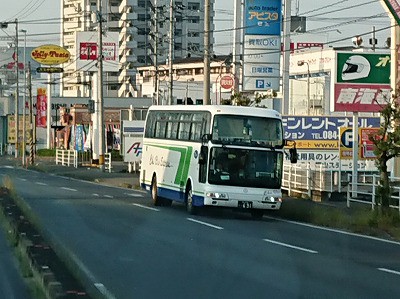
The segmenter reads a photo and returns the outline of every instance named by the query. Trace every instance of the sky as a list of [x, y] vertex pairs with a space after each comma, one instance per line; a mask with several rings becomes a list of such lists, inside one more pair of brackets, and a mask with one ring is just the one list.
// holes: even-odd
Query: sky
[[[379, 0], [327, 0], [323, 1], [311, 0], [292, 0], [292, 15], [306, 16], [308, 18], [307, 25], [307, 30], [311, 30], [311, 35], [302, 38], [309, 38], [313, 37], [322, 41], [339, 41], [334, 45], [352, 45], [351, 39], [356, 35], [362, 35], [366, 47], [372, 34], [373, 26], [375, 26], [378, 47], [383, 47], [386, 40], [390, 35], [390, 29], [382, 29], [390, 26], [390, 20]], [[37, 46], [43, 44], [58, 43], [58, 39], [60, 11], [60, 0], [1, 0], [2, 7], [7, 9], [0, 9], [0, 22], [18, 19], [19, 23], [19, 29], [27, 30], [27, 45]], [[216, 55], [228, 54], [232, 50], [233, 30], [233, 16], [234, 0], [215, 0], [215, 17], [214, 50]], [[15, 36], [15, 24], [10, 24], [8, 29], [0, 32], [0, 47], [8, 46], [3, 37]], [[298, 35], [293, 34], [294, 38], [299, 38]]]

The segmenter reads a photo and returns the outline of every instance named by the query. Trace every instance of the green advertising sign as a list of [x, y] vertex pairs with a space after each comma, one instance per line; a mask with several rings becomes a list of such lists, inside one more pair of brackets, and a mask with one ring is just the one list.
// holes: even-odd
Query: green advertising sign
[[381, 84], [390, 84], [390, 54], [374, 53], [369, 53], [348, 52], [344, 53], [337, 53], [337, 83], [358, 83]]

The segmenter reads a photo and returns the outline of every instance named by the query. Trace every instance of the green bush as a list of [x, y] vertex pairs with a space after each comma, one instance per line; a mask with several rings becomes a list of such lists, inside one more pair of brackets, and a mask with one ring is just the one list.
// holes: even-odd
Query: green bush
[[37, 156], [50, 157], [55, 157], [56, 153], [56, 149], [40, 149], [38, 150], [37, 151]]

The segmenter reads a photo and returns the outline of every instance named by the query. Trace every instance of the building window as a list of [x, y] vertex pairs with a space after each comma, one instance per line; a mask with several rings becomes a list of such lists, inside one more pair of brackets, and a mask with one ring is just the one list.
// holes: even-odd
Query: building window
[[200, 9], [200, 3], [190, 2], [188, 2], [188, 10], [193, 11], [199, 11]]

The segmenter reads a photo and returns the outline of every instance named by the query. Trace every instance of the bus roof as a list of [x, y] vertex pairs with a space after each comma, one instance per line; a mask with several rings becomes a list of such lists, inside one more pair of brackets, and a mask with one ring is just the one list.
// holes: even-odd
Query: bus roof
[[149, 107], [149, 111], [203, 111], [208, 111], [213, 114], [218, 114], [241, 115], [248, 115], [260, 117], [281, 118], [281, 114], [277, 111], [272, 109], [257, 107], [238, 106], [224, 105], [153, 105]]

